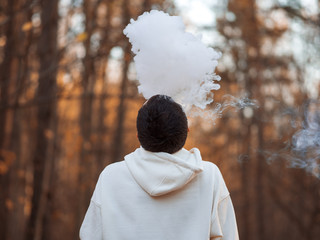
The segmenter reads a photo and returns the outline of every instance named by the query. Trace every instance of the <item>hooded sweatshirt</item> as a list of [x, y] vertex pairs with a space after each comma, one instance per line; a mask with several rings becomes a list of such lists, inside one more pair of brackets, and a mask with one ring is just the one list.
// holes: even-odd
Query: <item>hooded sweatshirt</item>
[[161, 152], [149, 152], [140, 147], [130, 154], [126, 156], [124, 161], [112, 164], [105, 168], [100, 175], [88, 209], [80, 230], [80, 240], [192, 240], [203, 240], [214, 239], [235, 240], [239, 239], [234, 211], [228, 190], [217, 166], [212, 163], [203, 161], [198, 149], [194, 148], [189, 151], [182, 149], [176, 153], [172, 154]]

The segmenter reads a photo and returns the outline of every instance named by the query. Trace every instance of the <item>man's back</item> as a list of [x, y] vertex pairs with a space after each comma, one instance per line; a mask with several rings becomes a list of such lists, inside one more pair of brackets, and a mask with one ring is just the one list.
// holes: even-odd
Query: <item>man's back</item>
[[199, 151], [195, 148], [190, 151], [183, 149], [174, 154], [160, 153], [154, 153], [140, 148], [125, 157], [125, 161], [109, 165], [101, 174], [91, 201], [86, 217], [82, 226], [80, 235], [82, 240], [91, 239], [125, 240], [134, 239], [141, 240], [148, 239], [197, 240], [223, 237], [223, 239], [238, 239], [236, 223], [233, 209], [229, 194], [219, 170], [214, 164], [202, 161]]

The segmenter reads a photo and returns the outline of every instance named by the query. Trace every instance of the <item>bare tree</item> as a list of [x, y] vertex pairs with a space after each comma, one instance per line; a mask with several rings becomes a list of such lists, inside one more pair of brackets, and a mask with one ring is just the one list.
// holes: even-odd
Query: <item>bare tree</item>
[[33, 187], [32, 206], [31, 213], [28, 225], [28, 229], [26, 237], [27, 240], [41, 239], [44, 216], [48, 200], [48, 183], [49, 183], [52, 165], [52, 156], [50, 156], [54, 136], [53, 125], [53, 118], [55, 114], [55, 110], [56, 106], [54, 101], [56, 92], [56, 81], [58, 61], [57, 46], [58, 7], [58, 1], [43, 0], [40, 1], [41, 13], [41, 23], [42, 27], [41, 34], [39, 38], [37, 51], [40, 63], [39, 72], [39, 82], [36, 94], [36, 99], [42, 103], [38, 106], [37, 121], [38, 123], [36, 137], [36, 149], [33, 160]]

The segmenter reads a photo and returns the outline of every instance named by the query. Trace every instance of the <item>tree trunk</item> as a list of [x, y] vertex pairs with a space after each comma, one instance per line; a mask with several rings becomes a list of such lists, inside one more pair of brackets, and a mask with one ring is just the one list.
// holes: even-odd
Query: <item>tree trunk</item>
[[92, 172], [93, 164], [91, 156], [92, 149], [91, 142], [92, 123], [93, 103], [95, 80], [95, 65], [91, 51], [91, 38], [95, 28], [95, 21], [97, 6], [92, 1], [83, 1], [83, 10], [85, 14], [85, 29], [87, 37], [84, 42], [84, 46], [86, 54], [83, 60], [84, 69], [82, 77], [82, 90], [80, 119], [80, 127], [82, 140], [82, 144], [80, 153], [79, 174], [79, 180], [80, 188], [78, 206], [77, 226], [79, 227], [82, 221], [91, 198], [93, 184], [92, 177]]
[[[265, 239], [264, 220], [263, 177], [264, 179], [262, 156], [259, 152], [263, 146], [263, 125], [260, 118], [255, 117], [248, 123], [249, 131], [244, 137], [244, 148], [249, 154], [250, 163], [246, 161], [242, 167], [243, 185], [245, 192], [245, 202], [250, 200], [251, 202], [248, 207], [251, 212], [245, 218], [244, 234], [246, 235], [241, 237], [247, 239]], [[236, 50], [240, 53], [237, 57], [236, 61], [246, 61], [245, 66], [239, 67], [241, 72], [245, 73], [246, 77], [244, 83], [244, 87], [248, 97], [260, 100], [262, 95], [259, 95], [262, 80], [259, 76], [260, 64], [261, 59], [259, 55], [261, 36], [259, 33], [259, 24], [256, 15], [256, 6], [254, 0], [231, 1], [229, 4], [229, 9], [237, 15], [237, 19], [236, 23], [242, 34], [242, 39], [245, 45], [245, 48]], [[255, 114], [261, 117], [263, 107], [262, 105], [258, 113]], [[257, 153], [250, 153], [250, 149], [255, 149], [258, 148]], [[252, 72], [258, 72], [256, 77]], [[255, 51], [255, 55], [251, 53]], [[254, 202], [250, 199], [255, 199]]]
[[104, 140], [108, 130], [106, 126], [105, 125], [105, 118], [107, 115], [107, 110], [105, 106], [107, 94], [107, 83], [105, 82], [106, 77], [106, 73], [105, 69], [107, 69], [108, 60], [106, 60], [101, 62], [102, 68], [102, 73], [100, 79], [102, 85], [98, 105], [98, 115], [97, 132], [98, 136], [97, 149], [97, 157], [98, 171], [101, 172], [103, 168], [104, 168], [106, 164], [105, 160], [106, 156], [105, 155], [106, 151], [104, 149], [106, 148], [106, 144]]
[[[250, 222], [251, 210], [250, 185], [249, 187], [251, 173], [250, 169], [251, 159], [250, 155], [251, 133], [251, 126], [248, 122], [246, 126], [246, 127], [243, 128], [247, 131], [242, 135], [242, 153], [244, 157], [242, 160], [241, 165], [241, 171], [242, 169], [241, 177], [243, 197], [242, 200], [242, 213], [241, 211], [242, 219], [242, 229], [240, 229], [241, 238], [244, 239], [250, 239]], [[242, 116], [242, 122], [244, 122], [244, 118]]]
[[[125, 100], [127, 95], [128, 79], [127, 75], [129, 66], [131, 59], [131, 55], [130, 53], [131, 49], [129, 43], [125, 41], [123, 49], [124, 53], [122, 71], [122, 79], [121, 83], [120, 90], [119, 104], [117, 110], [117, 126], [114, 137], [113, 144], [114, 148], [113, 146], [112, 162], [116, 162], [121, 160], [123, 156], [122, 157], [123, 151], [124, 125], [126, 108], [125, 104]], [[129, 7], [127, 1], [123, 0], [122, 4], [123, 6], [123, 20], [124, 26], [129, 23], [130, 17]]]
[[124, 150], [123, 151], [124, 135], [124, 126], [126, 110], [126, 102], [125, 104], [127, 94], [128, 80], [127, 74], [129, 66], [130, 60], [130, 55], [129, 50], [130, 52], [129, 44], [126, 45], [124, 49], [124, 56], [122, 74], [122, 80], [120, 88], [120, 92], [119, 103], [117, 110], [117, 126], [115, 134], [113, 143], [114, 145], [113, 149], [114, 149], [112, 161], [115, 162], [119, 161], [123, 158], [123, 154]]
[[7, 0], [7, 10], [6, 15], [9, 21], [6, 23], [4, 32], [7, 39], [6, 44], [4, 48], [4, 55], [3, 60], [0, 66], [0, 133], [0, 163], [3, 167], [3, 169], [0, 173], [0, 186], [2, 186], [0, 193], [0, 239], [6, 239], [7, 231], [7, 222], [8, 207], [7, 203], [9, 195], [9, 184], [8, 163], [6, 158], [4, 152], [8, 150], [7, 132], [6, 133], [7, 127], [8, 121], [7, 121], [9, 97], [9, 90], [11, 75], [11, 69], [14, 53], [15, 38], [14, 35], [15, 18], [14, 17], [14, 7], [16, 3], [16, 0]]
[[[20, 37], [19, 45], [16, 45], [15, 49], [17, 53], [15, 59], [13, 69], [11, 76], [11, 81], [14, 81], [14, 93], [11, 99], [14, 107], [12, 108], [13, 114], [13, 125], [10, 140], [10, 150], [15, 153], [16, 159], [12, 165], [10, 173], [9, 197], [14, 207], [14, 211], [10, 211], [8, 217], [8, 233], [7, 235], [8, 239], [18, 239], [22, 237], [21, 233], [25, 232], [25, 226], [26, 218], [24, 213], [25, 209], [26, 199], [25, 189], [26, 185], [26, 174], [28, 155], [25, 151], [26, 147], [22, 145], [23, 139], [23, 135], [28, 133], [24, 132], [26, 124], [26, 115], [29, 110], [22, 109], [18, 107], [21, 96], [23, 95], [28, 77], [28, 73], [30, 65], [28, 59], [32, 42], [34, 41], [32, 31], [21, 32], [21, 26], [26, 22], [31, 21], [32, 11], [32, 7], [24, 14], [22, 13], [19, 15], [17, 27], [15, 29], [15, 35]], [[19, 9], [25, 3], [23, 1], [19, 5]], [[32, 136], [29, 136], [30, 141]]]
[[42, 0], [40, 4], [42, 10], [41, 15], [42, 33], [39, 39], [37, 51], [40, 63], [39, 76], [39, 83], [36, 95], [37, 100], [39, 103], [37, 117], [38, 125], [36, 135], [36, 147], [33, 159], [33, 186], [32, 207], [28, 227], [26, 239], [29, 240], [41, 240], [43, 220], [48, 199], [48, 194], [44, 191], [48, 186], [48, 182], [51, 177], [47, 175], [50, 173], [49, 169], [51, 165], [52, 158], [48, 154], [54, 138], [54, 133], [52, 130], [52, 121], [55, 111], [56, 75], [57, 75], [57, 36], [58, 14], [58, 1]]

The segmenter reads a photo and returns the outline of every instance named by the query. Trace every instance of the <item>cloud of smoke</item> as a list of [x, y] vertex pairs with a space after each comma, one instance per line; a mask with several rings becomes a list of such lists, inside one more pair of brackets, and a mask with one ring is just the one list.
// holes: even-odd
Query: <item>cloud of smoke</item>
[[132, 45], [132, 50], [135, 55], [134, 60], [139, 83], [138, 90], [147, 99], [156, 94], [162, 94], [170, 96], [176, 101], [183, 105], [187, 111], [193, 106], [203, 109], [214, 100], [212, 90], [218, 90], [221, 86], [215, 82], [221, 79], [214, 72], [221, 54], [203, 44], [200, 39], [185, 31], [185, 26], [180, 16], [170, 16], [166, 13], [154, 10], [143, 14], [135, 21], [133, 18], [124, 30], [124, 34], [128, 37]]

